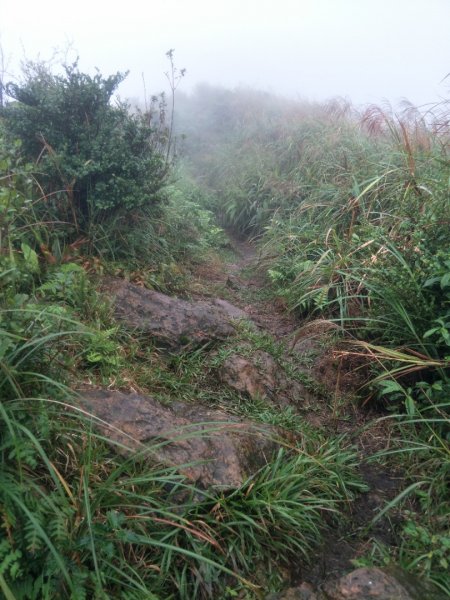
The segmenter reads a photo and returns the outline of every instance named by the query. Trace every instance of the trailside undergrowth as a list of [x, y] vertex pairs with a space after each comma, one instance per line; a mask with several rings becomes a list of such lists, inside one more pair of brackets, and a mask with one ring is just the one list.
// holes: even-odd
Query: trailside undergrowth
[[[143, 346], [114, 321], [109, 300], [97, 291], [96, 281], [106, 271], [124, 275], [161, 290], [181, 287], [185, 265], [202, 259], [210, 248], [223, 243], [222, 232], [213, 222], [205, 192], [170, 171], [164, 126], [153, 127], [149, 114], [131, 113], [124, 104], [113, 105], [110, 98], [123, 76], [87, 76], [73, 64], [56, 77], [41, 65], [28, 65], [23, 82], [7, 87], [10, 99], [0, 113], [0, 591], [7, 600], [110, 598], [136, 599], [217, 598], [244, 593], [250, 596], [280, 581], [276, 565], [294, 559], [309, 560], [325, 529], [339, 519], [355, 495], [364, 488], [357, 473], [357, 454], [346, 439], [299, 438], [235, 491], [199, 490], [173, 469], [153, 463], [151, 445], [135, 456], [95, 432], [92, 418], [80, 409], [70, 387], [114, 382], [120, 372], [126, 374], [133, 351], [143, 353]], [[152, 349], [147, 343], [145, 357], [152, 359]]]
[[213, 197], [213, 205], [220, 220], [236, 232], [259, 239], [263, 265], [275, 296], [281, 297], [298, 316], [305, 319], [324, 318], [340, 326], [345, 342], [339, 346], [341, 356], [355, 357], [368, 370], [368, 384], [360, 392], [365, 400], [399, 421], [397, 447], [388, 457], [407, 468], [402, 492], [390, 508], [405, 506], [403, 527], [398, 530], [398, 547], [389, 551], [404, 567], [430, 578], [450, 595], [448, 571], [448, 482], [441, 475], [448, 470], [450, 367], [450, 258], [448, 242], [450, 227], [450, 182], [448, 100], [422, 113], [406, 103], [398, 112], [373, 106], [361, 111], [344, 102], [336, 100], [325, 105], [289, 102], [266, 94], [201, 88], [185, 101], [179, 124], [180, 131], [198, 126], [187, 148], [186, 163], [197, 178], [198, 185]]

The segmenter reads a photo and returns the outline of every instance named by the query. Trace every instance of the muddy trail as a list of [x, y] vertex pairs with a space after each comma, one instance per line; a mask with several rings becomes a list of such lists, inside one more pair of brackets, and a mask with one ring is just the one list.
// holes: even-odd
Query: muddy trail
[[[322, 544], [307, 563], [300, 557], [287, 568], [282, 556], [274, 562], [289, 592], [274, 595], [273, 599], [352, 600], [376, 597], [382, 600], [426, 598], [432, 596], [397, 593], [398, 580], [379, 570], [359, 568], [352, 580], [355, 567], [361, 567], [374, 546], [389, 548], [395, 546], [396, 514], [374, 519], [400, 492], [404, 483], [401, 475], [370, 459], [380, 450], [386, 449], [392, 434], [389, 424], [374, 407], [361, 405], [357, 392], [363, 381], [364, 370], [339, 349], [344, 335], [334, 324], [322, 319], [303, 322], [290, 312], [281, 298], [274, 297], [265, 278], [263, 259], [254, 243], [230, 237], [228, 246], [218, 255], [208, 257], [191, 269], [188, 284], [179, 297], [166, 295], [122, 279], [105, 277], [104, 287], [113, 299], [116, 319], [151, 343], [131, 374], [113, 387], [83, 391], [84, 406], [103, 421], [112, 424], [116, 432], [124, 432], [139, 444], [155, 439], [165, 440], [157, 457], [161, 463], [176, 467], [200, 489], [236, 490], [245, 484], [280, 448], [319, 447], [330, 441], [356, 452], [361, 485], [352, 502], [348, 502], [339, 521], [325, 532]], [[174, 441], [173, 428], [199, 432], [210, 424], [220, 429], [210, 436]], [[375, 581], [380, 593], [367, 595], [350, 590], [371, 588]], [[342, 586], [335, 590], [335, 582], [343, 580]]]
[[299, 321], [292, 315], [287, 312], [285, 304], [282, 300], [275, 301], [265, 292], [267, 285], [261, 266], [261, 255], [254, 244], [248, 241], [236, 238], [229, 235], [230, 251], [223, 261], [206, 263], [197, 269], [195, 273], [197, 283], [204, 289], [208, 290], [212, 293], [224, 293], [229, 300], [246, 312], [249, 318], [262, 329], [269, 332], [277, 339], [287, 341], [293, 339], [296, 331], [299, 327]]
[[320, 589], [325, 581], [334, 580], [355, 569], [358, 560], [369, 552], [374, 543], [389, 546], [396, 543], [392, 528], [393, 523], [384, 517], [372, 525], [372, 520], [400, 491], [401, 475], [368, 460], [374, 454], [385, 447], [389, 434], [388, 424], [377, 421], [379, 413], [360, 407], [355, 399], [362, 379], [353, 372], [354, 365], [343, 364], [335, 354], [333, 331], [322, 320], [305, 324], [288, 311], [285, 302], [267, 293], [267, 283], [262, 266], [262, 256], [252, 242], [229, 236], [231, 250], [223, 261], [206, 263], [197, 269], [195, 275], [195, 295], [198, 299], [206, 294], [226, 296], [227, 300], [240, 307], [261, 330], [267, 332], [284, 345], [293, 360], [299, 359], [300, 366], [316, 383], [321, 393], [313, 396], [314, 405], [299, 411], [312, 425], [329, 431], [330, 435], [345, 433], [358, 449], [361, 461], [360, 473], [368, 491], [359, 496], [349, 510], [348, 517], [340, 527], [328, 533], [321, 548], [314, 557], [310, 566], [299, 568], [294, 564], [289, 575], [290, 584], [301, 591], [297, 597], [293, 591], [292, 598], [316, 598], [309, 594], [309, 584]]

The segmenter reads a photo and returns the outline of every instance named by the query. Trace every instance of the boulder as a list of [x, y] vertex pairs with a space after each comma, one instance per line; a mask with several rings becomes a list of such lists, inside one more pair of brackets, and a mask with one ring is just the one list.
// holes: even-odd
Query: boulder
[[108, 278], [104, 280], [103, 291], [111, 295], [116, 318], [125, 323], [127, 327], [137, 330], [172, 348], [177, 348], [189, 345], [198, 345], [217, 340], [222, 340], [234, 334], [235, 330], [234, 325], [235, 321], [248, 318], [246, 313], [224, 300], [219, 299], [192, 302], [173, 297], [135, 285], [122, 279]]
[[94, 425], [101, 430], [102, 434], [119, 444], [118, 451], [125, 453], [148, 449], [148, 455], [151, 460], [165, 465], [178, 467], [179, 472], [202, 489], [218, 488], [223, 489], [233, 489], [242, 485], [246, 479], [267, 463], [278, 447], [279, 433], [275, 428], [259, 426], [251, 422], [232, 417], [221, 411], [213, 410], [200, 406], [178, 402], [169, 407], [163, 405], [151, 397], [105, 390], [80, 391], [80, 400], [84, 408], [99, 420], [94, 420]]

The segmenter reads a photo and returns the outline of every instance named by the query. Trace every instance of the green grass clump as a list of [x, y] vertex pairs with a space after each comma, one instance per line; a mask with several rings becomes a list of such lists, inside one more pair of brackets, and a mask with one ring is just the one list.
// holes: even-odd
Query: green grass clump
[[450, 581], [448, 574], [450, 559], [450, 493], [448, 475], [450, 468], [449, 433], [450, 420], [449, 385], [435, 384], [435, 400], [431, 400], [430, 389], [422, 385], [422, 393], [427, 396], [428, 407], [417, 408], [411, 415], [396, 414], [387, 419], [396, 421], [391, 442], [391, 449], [379, 452], [373, 458], [377, 460], [387, 461], [395, 465], [401, 464], [405, 472], [405, 488], [374, 518], [375, 522], [385, 515], [396, 517], [394, 527], [398, 540], [398, 546], [394, 548], [378, 547], [373, 555], [377, 564], [388, 564], [395, 560], [404, 568], [427, 578], [450, 597]]
[[0, 459], [0, 514], [3, 533], [0, 543], [0, 586], [6, 598], [83, 598], [87, 597], [148, 598], [217, 598], [226, 584], [249, 588], [265, 583], [253, 578], [255, 562], [270, 571], [277, 560], [287, 564], [291, 558], [309, 560], [325, 528], [333, 522], [362, 486], [356, 474], [357, 455], [336, 442], [279, 452], [275, 459], [235, 491], [220, 493], [197, 490], [172, 469], [151, 465], [151, 447], [134, 458], [127, 459], [112, 451], [107, 440], [92, 432], [89, 419], [70, 408], [69, 404], [36, 399], [22, 399], [2, 403], [0, 413], [2, 440]]

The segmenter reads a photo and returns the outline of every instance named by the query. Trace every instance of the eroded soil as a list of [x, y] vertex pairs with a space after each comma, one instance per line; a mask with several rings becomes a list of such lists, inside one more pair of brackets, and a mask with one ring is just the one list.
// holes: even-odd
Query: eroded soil
[[220, 295], [225, 295], [228, 300], [245, 311], [251, 320], [264, 330], [270, 332], [276, 339], [288, 341], [294, 338], [295, 333], [299, 326], [298, 320], [292, 315], [287, 312], [285, 303], [281, 299], [277, 300], [270, 299], [266, 289], [267, 285], [261, 267], [261, 256], [251, 242], [240, 240], [230, 237], [230, 249], [224, 261], [211, 261], [198, 266], [195, 272], [195, 296], [200, 297], [205, 294]]
[[[231, 250], [223, 261], [211, 261], [200, 266], [195, 271], [192, 294], [196, 299], [211, 295], [224, 297], [243, 310], [262, 331], [269, 332], [276, 340], [284, 343], [290, 359], [301, 363], [301, 368], [317, 381], [319, 388], [326, 390], [325, 394], [317, 396], [315, 406], [304, 407], [302, 414], [310, 424], [333, 435], [340, 433], [346, 434], [358, 449], [361, 459], [360, 472], [369, 490], [360, 495], [349, 509], [347, 517], [338, 529], [329, 533], [321, 549], [314, 558], [310, 567], [300, 569], [294, 564], [290, 576], [292, 586], [306, 581], [320, 587], [321, 582], [340, 576], [354, 568], [355, 562], [369, 552], [375, 541], [387, 546], [396, 544], [391, 522], [385, 517], [372, 524], [372, 520], [379, 511], [398, 494], [401, 482], [400, 475], [388, 471], [385, 467], [367, 460], [379, 450], [386, 448], [391, 433], [389, 423], [379, 419], [380, 413], [361, 404], [357, 397], [362, 381], [361, 370], [343, 360], [336, 351], [335, 338], [329, 328], [317, 326], [308, 327], [289, 312], [281, 299], [275, 299], [267, 293], [267, 285], [261, 265], [261, 258], [253, 243], [230, 238]], [[292, 348], [297, 345], [304, 349], [303, 353], [296, 355]]]

